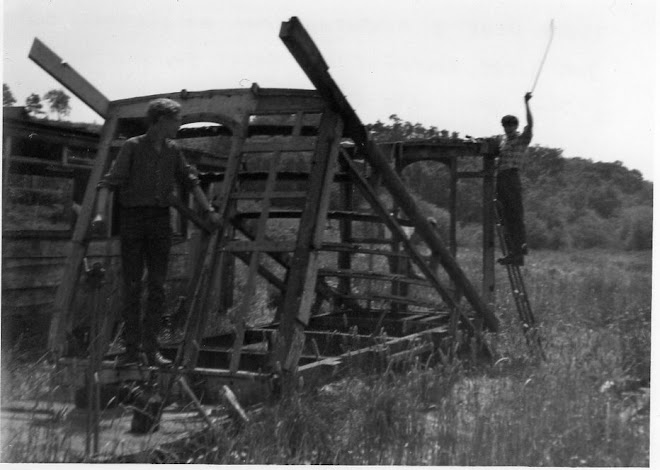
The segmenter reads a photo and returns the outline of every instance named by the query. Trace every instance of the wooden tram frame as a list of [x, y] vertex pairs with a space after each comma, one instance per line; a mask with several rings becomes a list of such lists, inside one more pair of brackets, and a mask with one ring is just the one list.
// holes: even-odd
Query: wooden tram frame
[[[280, 37], [317, 90], [261, 89], [255, 84], [249, 89], [179, 92], [110, 101], [36, 38], [29, 57], [105, 119], [99, 147], [75, 229], [63, 279], [56, 296], [48, 344], [60, 363], [74, 370], [87, 364], [65, 358], [66, 337], [73, 325], [72, 306], [89, 240], [88, 229], [94, 209], [96, 185], [122, 142], [116, 137], [144, 116], [148, 102], [157, 97], [173, 98], [182, 104], [183, 123], [211, 121], [231, 130], [231, 148], [225, 169], [202, 176], [224, 223], [213, 231], [184, 198], [172, 200], [173, 206], [201, 229], [190, 254], [191, 264], [188, 294], [182, 306], [187, 318], [186, 336], [179, 348], [163, 351], [178, 359], [178, 370], [160, 371], [142, 367], [115, 368], [112, 361], [103, 361], [98, 374], [101, 383], [143, 379], [157, 372], [165, 382], [182, 373], [203, 376], [211, 395], [223, 385], [230, 384], [241, 392], [258, 391], [260, 396], [302, 377], [307, 385], [327, 381], [350, 363], [396, 362], [417, 355], [429, 354], [454, 342], [458, 328], [479, 339], [483, 330], [498, 331], [498, 320], [491, 310], [494, 288], [494, 223], [492, 210], [495, 143], [487, 139], [387, 144], [380, 146], [368, 138], [365, 128], [328, 71], [328, 66], [296, 16], [281, 25]], [[352, 269], [351, 258], [356, 252], [384, 254], [382, 249], [361, 249], [352, 240], [352, 223], [361, 219], [383, 224], [392, 235], [390, 245], [398, 248], [385, 256], [406, 256], [421, 274], [423, 280], [439, 297], [437, 306], [425, 312], [401, 310], [397, 306], [417, 301], [401, 295], [383, 296], [393, 307], [376, 313], [360, 303], [366, 297], [354, 291], [353, 280], [361, 276], [410, 285], [418, 282], [399, 272], [370, 274]], [[256, 276], [262, 276], [282, 293], [277, 322], [257, 328], [247, 327], [244, 321], [250, 305], [245, 301], [235, 306], [239, 320], [232, 335], [205, 338], [204, 327], [213, 306], [225, 313], [232, 303], [233, 279], [231, 263], [234, 258], [248, 265], [247, 295], [254, 292]], [[456, 180], [466, 177], [483, 179], [483, 276], [481, 294], [475, 289], [456, 261]], [[399, 174], [407, 164], [426, 159], [444, 163], [450, 168], [450, 239], [448, 248], [414, 202]], [[280, 194], [275, 189], [277, 155], [291, 150], [312, 152], [307, 190]], [[296, 115], [289, 138], [274, 138], [268, 143], [250, 141], [249, 131], [251, 115]], [[237, 215], [235, 201], [240, 198], [237, 181], [244, 177], [266, 180], [260, 212]], [[465, 299], [467, 306], [461, 305], [402, 229], [405, 225], [413, 227]], [[294, 241], [276, 242], [265, 237], [265, 225], [271, 217], [296, 217], [300, 224]], [[252, 152], [269, 152], [276, 155], [268, 172], [244, 173], [241, 157]], [[302, 209], [295, 213], [268, 207], [273, 199], [287, 196], [305, 200]], [[314, 142], [300, 135], [307, 114], [320, 115]], [[339, 219], [340, 243], [328, 243], [322, 236], [328, 219]], [[484, 163], [481, 171], [459, 172], [459, 157], [480, 157]], [[320, 265], [322, 251], [337, 251], [337, 269], [331, 272]], [[356, 188], [370, 207], [371, 213], [354, 212], [351, 201]], [[339, 183], [343, 210], [330, 210], [330, 187]], [[286, 269], [284, 278], [259, 261], [265, 256]], [[378, 199], [380, 190], [388, 191], [395, 206], [395, 214]], [[336, 310], [323, 316], [316, 313], [321, 300], [329, 300]], [[380, 181], [379, 187], [357, 165], [361, 160]], [[100, 328], [108, 344], [109, 322]], [[350, 150], [341, 145], [346, 138], [353, 142]], [[245, 222], [249, 217], [256, 219], [256, 229]], [[239, 242], [232, 237], [239, 231], [244, 237]], [[326, 280], [330, 277], [338, 278], [336, 286]], [[254, 351], [263, 344], [268, 351]], [[386, 336], [376, 334], [384, 327]]]

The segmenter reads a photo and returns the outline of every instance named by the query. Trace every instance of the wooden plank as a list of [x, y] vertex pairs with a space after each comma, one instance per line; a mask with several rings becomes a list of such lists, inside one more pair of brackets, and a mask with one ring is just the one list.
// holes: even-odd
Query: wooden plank
[[37, 38], [35, 38], [28, 56], [32, 60], [87, 105], [102, 117], [107, 119], [109, 112], [109, 100], [76, 71], [65, 61], [63, 60]]
[[287, 287], [281, 311], [280, 333], [275, 355], [286, 374], [294, 373], [304, 342], [304, 326], [309, 320], [311, 306], [317, 284], [317, 269], [318, 251], [312, 251], [312, 245], [321, 246], [320, 228], [324, 225], [329, 200], [330, 186], [335, 170], [339, 141], [341, 137], [343, 124], [335, 113], [325, 112], [322, 118], [310, 178], [309, 191], [301, 219], [294, 253], [288, 274]]
[[[307, 191], [279, 191], [271, 193], [271, 200], [292, 199], [299, 199], [307, 197]], [[231, 200], [258, 200], [263, 198], [263, 193], [259, 192], [246, 192], [238, 192], [231, 195]]]
[[[268, 269], [262, 265], [258, 265], [258, 274], [260, 275], [270, 283], [282, 292], [283, 292], [286, 287], [284, 280]], [[250, 258], [246, 253], [242, 252], [237, 252], [233, 254], [244, 263], [249, 266]]]
[[39, 239], [25, 239], [17, 240], [3, 237], [2, 248], [2, 255], [3, 259], [18, 258], [37, 258], [48, 259], [52, 258], [57, 259], [65, 258], [70, 254], [71, 248], [71, 243], [70, 238], [57, 240]]
[[382, 294], [375, 292], [365, 292], [363, 293], [357, 293], [345, 295], [346, 298], [356, 300], [383, 301], [401, 304], [407, 304], [420, 306], [437, 309], [440, 306], [438, 302], [434, 302], [422, 300], [416, 298]]
[[295, 242], [289, 241], [260, 240], [262, 241], [241, 241], [229, 242], [221, 248], [222, 251], [231, 252], [251, 252], [255, 251], [273, 253], [280, 253], [293, 252], [295, 249]]
[[47, 304], [52, 306], [57, 286], [44, 286], [32, 288], [7, 290], [2, 290], [2, 298], [3, 316], [6, 308], [30, 307], [29, 306], [37, 307], [41, 305]]
[[345, 241], [348, 243], [357, 244], [381, 245], [391, 245], [393, 241], [392, 239], [376, 238], [371, 238], [367, 237], [363, 238], [357, 238], [353, 237]]
[[379, 281], [394, 282], [404, 282], [408, 284], [414, 284], [427, 287], [432, 287], [429, 281], [425, 279], [418, 279], [409, 277], [404, 274], [399, 274], [381, 273], [366, 271], [362, 271], [346, 269], [339, 269], [335, 270], [331, 269], [320, 269], [318, 273], [319, 277], [333, 277], [342, 278], [365, 279], [370, 279]]
[[448, 251], [437, 233], [421, 212], [400, 178], [392, 168], [375, 143], [369, 140], [365, 129], [351, 106], [328, 72], [328, 67], [317, 48], [297, 18], [293, 16], [289, 22], [283, 22], [280, 37], [329, 106], [341, 114], [344, 121], [347, 132], [375, 170], [380, 174], [385, 185], [408, 218], [414, 222], [422, 239], [438, 256], [440, 263], [452, 279], [464, 293], [467, 300], [479, 316], [483, 318], [487, 327], [496, 332], [499, 327], [499, 321], [474, 288], [465, 274]]
[[236, 128], [232, 140], [232, 145], [226, 171], [226, 178], [217, 196], [216, 206], [222, 218], [222, 223], [211, 235], [206, 247], [202, 252], [203, 257], [194, 272], [195, 278], [191, 283], [187, 298], [189, 305], [187, 315], [186, 336], [177, 355], [177, 361], [187, 367], [194, 367], [197, 362], [199, 352], [198, 347], [201, 341], [208, 314], [210, 283], [220, 277], [223, 270], [223, 263], [218, 262], [223, 259], [220, 255], [220, 249], [226, 241], [227, 227], [230, 217], [230, 195], [234, 189], [241, 164], [242, 148], [245, 141], [251, 111], [249, 107], [243, 110], [241, 121], [242, 126]]
[[270, 136], [272, 137], [258, 139], [256, 138], [249, 139], [246, 143], [243, 150], [244, 153], [258, 153], [283, 152], [311, 152], [315, 149], [316, 143], [316, 137], [284, 136]]
[[359, 254], [377, 255], [380, 256], [404, 258], [410, 258], [410, 254], [404, 251], [398, 252], [394, 252], [387, 250], [367, 248], [357, 244], [345, 243], [325, 242], [320, 249], [324, 251], [345, 252]]
[[260, 114], [269, 113], [295, 113], [301, 111], [308, 113], [321, 113], [325, 110], [326, 104], [315, 90], [308, 90], [311, 94], [307, 96], [287, 96], [284, 89], [282, 95], [266, 96], [260, 94], [257, 107], [256, 112]]
[[327, 72], [328, 67], [320, 52], [297, 17], [291, 17], [289, 21], [282, 23], [279, 36], [314, 85], [332, 109], [341, 113], [345, 129], [350, 135], [355, 136], [354, 141], [359, 145], [367, 140], [366, 132], [355, 112]]
[[[353, 185], [349, 177], [349, 181], [341, 185], [339, 189], [340, 193], [340, 199], [341, 209], [348, 212], [353, 212]], [[344, 219], [339, 221], [340, 243], [348, 243], [353, 236], [352, 227], [352, 221]], [[337, 252], [337, 264], [339, 269], [344, 270], [350, 270], [352, 265], [351, 254], [348, 252]], [[338, 291], [344, 295], [350, 293], [352, 284], [349, 277], [339, 279]], [[341, 159], [339, 165], [339, 169], [342, 173], [347, 174], [347, 168]], [[339, 306], [335, 303], [335, 307]]]
[[[238, 368], [244, 339], [245, 327], [248, 313], [252, 303], [255, 290], [260, 256], [260, 252], [256, 250], [251, 252], [247, 279], [244, 290], [244, 294], [238, 313], [235, 324], [235, 339], [232, 351], [232, 356], [230, 366], [230, 371], [235, 372]], [[271, 202], [270, 196], [274, 190], [277, 177], [277, 171], [281, 154], [277, 153], [271, 162], [269, 175], [263, 195], [261, 214], [258, 222], [255, 240], [257, 246], [265, 240], [266, 230]]]
[[411, 260], [419, 267], [423, 274], [437, 290], [446, 304], [454, 308], [458, 308], [447, 287], [442, 284], [437, 277], [436, 273], [430, 267], [424, 258], [406, 235], [402, 227], [398, 224], [396, 220], [382, 204], [377, 196], [366, 180], [357, 170], [350, 158], [342, 151], [342, 158], [346, 162], [347, 166], [352, 173], [359, 189], [365, 198], [380, 217], [385, 221], [387, 226], [390, 230], [402, 243], [406, 250], [411, 256]]
[[388, 359], [394, 357], [396, 361], [398, 354], [409, 351], [413, 354], [419, 354], [425, 352], [430, 352], [428, 347], [421, 348], [421, 344], [430, 343], [436, 348], [442, 339], [447, 335], [445, 327], [437, 327], [428, 330], [389, 340], [380, 345], [368, 347], [355, 351], [349, 351], [337, 357], [323, 359], [315, 362], [303, 365], [298, 368], [298, 373], [306, 385], [317, 387], [332, 380], [336, 380], [350, 370], [348, 364], [362, 364], [373, 371], [377, 364], [386, 365]]
[[3, 293], [5, 289], [20, 289], [36, 287], [56, 287], [62, 282], [62, 274], [64, 270], [64, 263], [62, 262], [56, 265], [51, 264], [47, 265], [33, 265], [9, 267], [3, 265], [2, 274], [2, 285]]
[[[364, 309], [357, 303], [347, 299], [342, 299], [341, 295], [338, 291], [331, 287], [322, 279], [317, 279], [317, 283], [316, 288], [317, 294], [328, 300], [333, 299], [347, 308], [356, 311], [363, 311]], [[281, 266], [288, 270], [290, 266], [291, 257], [290, 253], [267, 252], [270, 258], [277, 262]], [[240, 231], [250, 239], [254, 239], [254, 235], [244, 222], [234, 218], [231, 219], [233, 225]]]
[[78, 216], [72, 239], [71, 251], [67, 259], [62, 283], [58, 289], [55, 300], [49, 336], [49, 349], [56, 350], [63, 346], [64, 334], [69, 322], [70, 307], [74, 293], [74, 287], [79, 276], [81, 263], [85, 253], [87, 243], [86, 238], [93, 213], [96, 200], [96, 187], [104, 172], [109, 158], [109, 143], [112, 139], [117, 125], [117, 117], [108, 110], [109, 116], [104, 123], [101, 133], [101, 140], [92, 171], [88, 180], [81, 210]]
[[483, 180], [482, 203], [482, 270], [483, 274], [482, 281], [482, 295], [485, 302], [493, 308], [495, 300], [495, 212], [493, 204], [495, 197], [494, 175], [495, 167], [494, 159], [490, 158], [483, 158], [483, 172], [485, 176]]

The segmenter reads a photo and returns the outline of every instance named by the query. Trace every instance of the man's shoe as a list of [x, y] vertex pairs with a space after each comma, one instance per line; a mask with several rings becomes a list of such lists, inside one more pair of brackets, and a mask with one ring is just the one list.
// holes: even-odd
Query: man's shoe
[[160, 367], [167, 367], [172, 365], [172, 361], [167, 359], [159, 352], [153, 352], [147, 354], [147, 358], [149, 366]]

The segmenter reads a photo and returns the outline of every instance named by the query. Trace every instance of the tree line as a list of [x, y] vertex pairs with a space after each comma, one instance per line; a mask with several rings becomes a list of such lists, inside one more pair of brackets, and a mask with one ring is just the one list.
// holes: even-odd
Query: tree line
[[[538, 249], [593, 248], [621, 248], [631, 250], [646, 250], [652, 247], [653, 185], [637, 170], [626, 168], [620, 161], [600, 162], [578, 157], [564, 157], [562, 149], [535, 145], [529, 148], [525, 164], [521, 172], [524, 195], [526, 225], [530, 247]], [[443, 164], [425, 161], [409, 165], [404, 171], [403, 177], [409, 187], [441, 223], [448, 220], [447, 210], [449, 199], [449, 171]], [[396, 115], [391, 115], [387, 124], [380, 121], [366, 126], [376, 141], [403, 141], [424, 138], [457, 138], [459, 133], [440, 130], [403, 120]], [[469, 234], [471, 226], [474, 232], [481, 220], [482, 202], [481, 179], [460, 179], [457, 190], [457, 217], [460, 229]], [[470, 161], [463, 170], [479, 170], [476, 158], [469, 169]]]
[[[53, 89], [46, 92], [42, 97], [36, 93], [32, 93], [26, 98], [24, 107], [31, 116], [39, 118], [47, 116], [44, 110], [44, 102], [47, 104], [50, 112], [56, 115], [59, 120], [69, 115], [71, 110], [70, 101], [70, 96], [60, 89]], [[8, 106], [14, 106], [17, 102], [9, 86], [3, 82], [3, 107]]]

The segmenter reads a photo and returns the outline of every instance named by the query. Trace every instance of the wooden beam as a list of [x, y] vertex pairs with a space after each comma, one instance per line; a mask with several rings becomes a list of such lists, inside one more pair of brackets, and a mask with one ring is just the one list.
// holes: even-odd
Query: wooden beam
[[297, 236], [296, 245], [287, 276], [287, 287], [281, 309], [280, 333], [275, 355], [286, 377], [283, 381], [285, 389], [291, 386], [289, 373], [294, 373], [298, 365], [298, 361], [304, 345], [304, 327], [309, 321], [317, 283], [317, 275], [320, 246], [329, 203], [329, 196], [335, 171], [340, 139], [342, 135], [343, 123], [336, 113], [329, 111], [323, 114], [309, 182], [309, 195], [304, 207]]
[[341, 113], [344, 124], [344, 131], [352, 136], [357, 144], [363, 144], [367, 139], [366, 131], [357, 115], [328, 73], [328, 67], [320, 52], [298, 18], [294, 16], [287, 22], [282, 23], [279, 35], [303, 70], [319, 92], [333, 110]]
[[105, 119], [108, 115], [110, 101], [67, 63], [63, 60], [37, 38], [35, 38], [28, 56], [32, 60], [87, 105]]
[[484, 176], [483, 180], [482, 205], [482, 230], [483, 234], [482, 241], [482, 269], [483, 273], [482, 282], [482, 295], [486, 303], [491, 306], [494, 304], [495, 288], [495, 219], [493, 203], [495, 196], [495, 189], [494, 180], [495, 166], [494, 159], [490, 158], [483, 158], [483, 170]]
[[75, 225], [71, 242], [71, 250], [66, 262], [63, 277], [63, 281], [58, 287], [54, 302], [53, 315], [51, 321], [49, 337], [49, 350], [60, 351], [63, 345], [65, 331], [69, 324], [70, 316], [70, 307], [72, 303], [80, 272], [81, 264], [86, 251], [88, 240], [87, 236], [93, 213], [96, 200], [96, 187], [104, 172], [109, 159], [109, 145], [114, 135], [118, 121], [114, 115], [109, 115], [105, 122], [101, 132], [101, 140], [92, 171], [88, 180], [82, 206]]
[[369, 140], [364, 127], [341, 91], [328, 72], [328, 67], [316, 46], [296, 16], [292, 17], [289, 22], [283, 22], [280, 37], [329, 106], [338, 112], [344, 121], [346, 134], [352, 138], [358, 150], [381, 176], [384, 185], [390, 192], [401, 209], [414, 224], [423, 241], [438, 255], [440, 263], [461, 290], [478, 316], [483, 318], [486, 326], [493, 331], [499, 330], [499, 321], [474, 288], [465, 274], [447, 249], [434, 228], [428, 223], [401, 179], [396, 173], [375, 143]]

